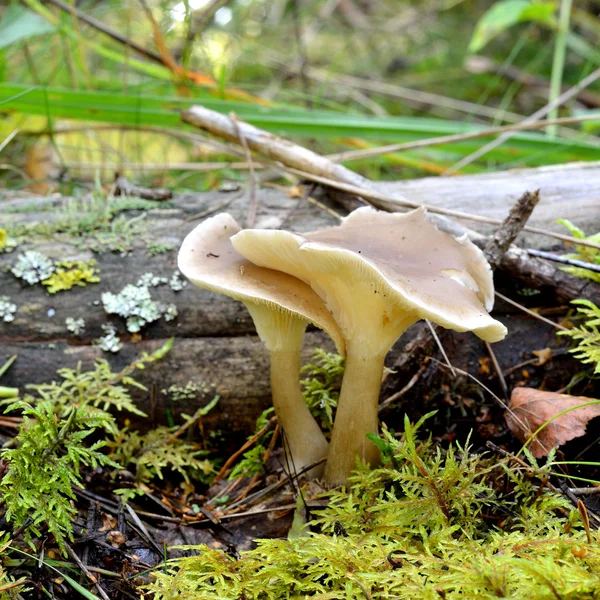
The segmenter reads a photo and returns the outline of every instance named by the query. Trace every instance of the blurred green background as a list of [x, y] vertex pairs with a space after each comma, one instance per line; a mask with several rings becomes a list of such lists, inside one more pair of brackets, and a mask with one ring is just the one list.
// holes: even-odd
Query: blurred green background
[[[97, 180], [110, 181], [118, 169], [137, 181], [168, 185], [176, 189], [208, 189], [224, 179], [244, 179], [246, 165], [179, 120], [179, 110], [197, 102], [291, 138], [319, 152], [328, 153], [415, 140], [519, 122], [600, 68], [600, 1], [483, 0], [163, 0], [16, 0], [0, 2], [0, 185], [11, 189], [34, 185], [60, 172], [63, 193]], [[477, 160], [463, 160], [492, 138], [475, 139], [405, 151], [347, 163], [373, 179], [397, 179], [442, 174], [462, 161], [458, 172], [465, 173], [600, 159], [600, 84], [595, 80], [549, 116], [588, 116], [588, 120], [518, 134]]]

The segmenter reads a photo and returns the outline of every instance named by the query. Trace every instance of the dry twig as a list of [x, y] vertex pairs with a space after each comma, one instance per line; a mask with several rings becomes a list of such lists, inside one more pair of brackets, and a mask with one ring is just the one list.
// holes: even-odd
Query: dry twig
[[245, 154], [249, 169], [250, 181], [250, 189], [248, 210], [246, 227], [253, 228], [255, 223], [257, 210], [257, 185], [255, 172], [251, 154], [245, 137], [236, 115], [232, 112], [229, 116], [235, 128], [240, 144], [241, 144]]
[[[553, 110], [577, 95], [580, 91], [584, 89], [600, 78], [600, 68], [594, 71], [574, 86], [563, 93], [554, 100], [543, 107], [525, 119], [522, 123], [524, 124], [537, 122]], [[446, 171], [447, 176], [454, 173], [483, 156], [503, 143], [514, 135], [514, 130], [501, 135], [495, 140], [485, 145], [466, 157], [457, 162], [454, 166]]]
[[531, 310], [502, 294], [496, 291], [495, 294], [497, 297], [510, 304], [532, 317], [544, 322], [548, 324], [557, 329], [564, 331], [569, 331], [566, 327], [554, 322]]
[[97, 578], [95, 577], [83, 563], [73, 549], [67, 544], [65, 543], [67, 551], [70, 556], [89, 580], [93, 583], [96, 589], [102, 598], [104, 600], [111, 600], [107, 594], [98, 582]]
[[600, 265], [595, 264], [575, 259], [568, 258], [554, 253], [542, 251], [534, 249], [526, 249], [529, 255], [564, 264], [581, 268], [600, 273]]
[[213, 485], [222, 478], [234, 462], [263, 435], [273, 427], [277, 422], [277, 417], [271, 417], [262, 429], [257, 432], [242, 445], [235, 453], [231, 455], [211, 482]]
[[136, 185], [129, 181], [126, 177], [117, 175], [114, 185], [114, 195], [117, 196], [121, 195], [138, 197], [143, 199], [155, 201], [162, 201], [172, 199], [172, 193], [169, 189], [155, 188], [149, 188]]
[[379, 404], [378, 411], [380, 413], [386, 409], [389, 405], [401, 398], [416, 384], [419, 379], [427, 369], [429, 365], [429, 358], [426, 358], [423, 363], [415, 374], [411, 378], [405, 386], [400, 390], [387, 398]]
[[520, 197], [510, 210], [509, 214], [498, 230], [490, 238], [484, 249], [484, 253], [493, 270], [500, 265], [505, 254], [513, 242], [524, 227], [532, 212], [539, 201], [540, 197], [539, 190], [534, 191], [536, 192], [531, 193], [527, 191]]
[[520, 123], [506, 126], [486, 128], [475, 131], [429, 138], [408, 142], [387, 145], [373, 148], [356, 150], [327, 155], [329, 159], [338, 162], [342, 162], [372, 158], [391, 153], [453, 143], [501, 134], [507, 132], [516, 132], [543, 128], [550, 125], [569, 125], [598, 119], [597, 115], [584, 115], [575, 117], [566, 117], [532, 123]]

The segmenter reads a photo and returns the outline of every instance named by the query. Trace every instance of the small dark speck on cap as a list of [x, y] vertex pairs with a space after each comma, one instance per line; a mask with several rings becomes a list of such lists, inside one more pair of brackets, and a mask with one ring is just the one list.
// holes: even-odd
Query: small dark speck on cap
[[360, 255], [362, 251], [360, 250], [358, 252]]

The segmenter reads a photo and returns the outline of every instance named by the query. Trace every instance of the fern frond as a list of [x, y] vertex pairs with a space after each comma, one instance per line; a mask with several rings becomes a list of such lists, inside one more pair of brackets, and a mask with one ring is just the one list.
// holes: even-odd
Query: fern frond
[[590, 301], [585, 299], [579, 299], [572, 302], [577, 308], [578, 315], [584, 319], [584, 323], [567, 331], [560, 331], [557, 335], [563, 335], [568, 337], [577, 342], [577, 346], [570, 350], [582, 363], [592, 365], [594, 374], [600, 375], [600, 308]]

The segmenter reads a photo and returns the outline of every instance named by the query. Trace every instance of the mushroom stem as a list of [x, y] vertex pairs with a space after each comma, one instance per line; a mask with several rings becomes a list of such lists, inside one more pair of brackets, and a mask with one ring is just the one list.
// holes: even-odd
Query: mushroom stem
[[[328, 444], [324, 435], [305, 402], [299, 385], [301, 360], [300, 355], [307, 322], [288, 312], [274, 310], [267, 305], [244, 302], [252, 317], [259, 336], [269, 351], [271, 360], [271, 377], [272, 399], [274, 409], [284, 433], [290, 455], [289, 470], [297, 472], [307, 465], [328, 455]], [[319, 465], [309, 472], [309, 477], [319, 477], [323, 471], [323, 465]]]
[[356, 457], [372, 466], [376, 466], [380, 458], [378, 448], [365, 438], [368, 433], [378, 434], [378, 403], [386, 351], [379, 354], [366, 354], [359, 344], [348, 343], [344, 376], [330, 444], [330, 450], [325, 472], [325, 480], [330, 486], [342, 485], [356, 466]]
[[[271, 377], [272, 399], [275, 412], [284, 432], [284, 443], [289, 452], [288, 464], [284, 465], [286, 470], [290, 472], [297, 472], [307, 465], [328, 455], [328, 444], [324, 435], [304, 400], [298, 383], [300, 374], [300, 350], [296, 350], [277, 350], [271, 352]], [[310, 478], [321, 477], [325, 465], [321, 464], [312, 469], [307, 473]]]

